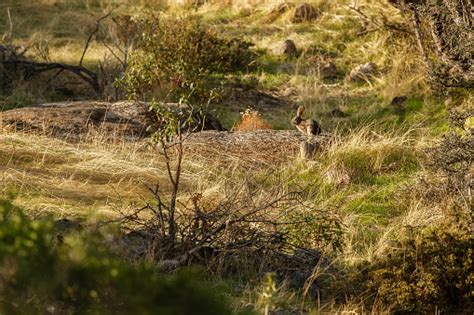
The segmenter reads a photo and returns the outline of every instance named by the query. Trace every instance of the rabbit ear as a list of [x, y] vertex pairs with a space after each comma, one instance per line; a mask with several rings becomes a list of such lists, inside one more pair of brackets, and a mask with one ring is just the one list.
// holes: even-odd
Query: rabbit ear
[[302, 113], [303, 115], [305, 109], [304, 108], [303, 106], [299, 106], [297, 110], [297, 116], [302, 116]]

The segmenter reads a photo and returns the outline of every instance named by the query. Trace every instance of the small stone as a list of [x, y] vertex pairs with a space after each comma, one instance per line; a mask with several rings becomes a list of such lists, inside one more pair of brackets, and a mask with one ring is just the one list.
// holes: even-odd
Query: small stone
[[319, 70], [319, 74], [321, 78], [326, 80], [331, 79], [333, 79], [337, 77], [338, 71], [336, 65], [332, 62], [328, 62], [320, 66]]
[[350, 81], [355, 82], [366, 82], [368, 81], [376, 74], [377, 70], [377, 65], [374, 63], [370, 62], [358, 66], [353, 69], [350, 73], [349, 78]]
[[319, 14], [318, 13], [314, 7], [307, 3], [300, 3], [295, 9], [294, 16], [293, 14], [292, 21], [294, 23], [300, 23], [314, 20], [314, 19], [318, 18]]
[[295, 57], [298, 55], [298, 51], [296, 45], [293, 40], [286, 40], [284, 43], [284, 48], [283, 53], [288, 57]]

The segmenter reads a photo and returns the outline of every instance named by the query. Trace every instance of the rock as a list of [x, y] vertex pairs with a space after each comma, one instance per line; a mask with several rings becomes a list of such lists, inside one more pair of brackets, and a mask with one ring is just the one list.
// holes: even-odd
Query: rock
[[290, 39], [286, 39], [282, 44], [281, 50], [284, 56], [291, 58], [299, 56], [298, 55], [298, 50], [296, 47], [296, 46], [295, 42]]
[[353, 69], [350, 73], [349, 78], [350, 81], [355, 82], [366, 82], [368, 81], [376, 74], [377, 70], [377, 65], [374, 63], [370, 62], [358, 66]]
[[336, 109], [331, 110], [330, 115], [333, 117], [341, 118], [345, 117], [349, 116], [348, 115], [338, 108], [334, 108]]
[[291, 22], [295, 23], [300, 23], [314, 20], [314, 19], [318, 18], [319, 15], [315, 8], [311, 5], [307, 3], [302, 3], [296, 6]]
[[[106, 138], [110, 135], [111, 139], [119, 137], [126, 139], [138, 139], [146, 137], [151, 133], [146, 127], [153, 125], [153, 117], [148, 110], [149, 105], [145, 103], [123, 102], [110, 103], [87, 101], [79, 102], [57, 103], [44, 104], [31, 107], [27, 107], [0, 112], [0, 129], [8, 131], [36, 132], [68, 139], [79, 139], [93, 130], [101, 131]], [[211, 115], [202, 116], [198, 111], [191, 115], [196, 126], [203, 126], [199, 130], [223, 130], [220, 122]], [[189, 109], [174, 103], [169, 103], [165, 105], [177, 111]]]
[[[299, 156], [300, 147], [300, 143], [308, 139], [302, 133], [296, 130], [277, 130], [266, 129], [242, 132], [226, 132], [208, 131], [191, 134], [186, 143], [186, 149], [192, 152], [200, 152], [200, 154], [216, 154], [216, 152], [226, 152], [218, 158], [231, 163], [238, 158], [248, 169], [258, 168], [262, 165], [275, 165], [287, 161], [290, 155], [294, 157]], [[318, 140], [323, 147], [330, 139], [330, 135], [319, 135]]]
[[326, 79], [324, 80], [332, 79], [336, 78], [338, 74], [338, 70], [336, 66], [333, 62], [328, 62], [319, 66], [319, 74], [321, 79]]

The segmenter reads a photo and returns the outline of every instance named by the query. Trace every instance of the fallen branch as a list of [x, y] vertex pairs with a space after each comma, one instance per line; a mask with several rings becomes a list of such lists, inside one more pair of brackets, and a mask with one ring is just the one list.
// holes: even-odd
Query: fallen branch
[[59, 63], [54, 63], [36, 62], [25, 60], [12, 59], [8, 60], [0, 60], [0, 64], [9, 65], [17, 65], [25, 67], [24, 74], [24, 79], [27, 79], [32, 76], [36, 74], [53, 70], [59, 70], [71, 72], [77, 76], [90, 85], [97, 94], [101, 93], [98, 77], [96, 73], [84, 67], [65, 64]]

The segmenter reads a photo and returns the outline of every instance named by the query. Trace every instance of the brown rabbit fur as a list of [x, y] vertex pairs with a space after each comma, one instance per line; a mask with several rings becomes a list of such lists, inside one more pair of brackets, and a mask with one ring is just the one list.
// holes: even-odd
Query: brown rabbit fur
[[297, 129], [304, 134], [308, 136], [318, 135], [322, 132], [320, 124], [316, 121], [312, 119], [304, 119], [302, 116], [305, 110], [303, 106], [299, 106], [297, 110], [297, 115], [292, 119], [291, 123], [296, 126]]

